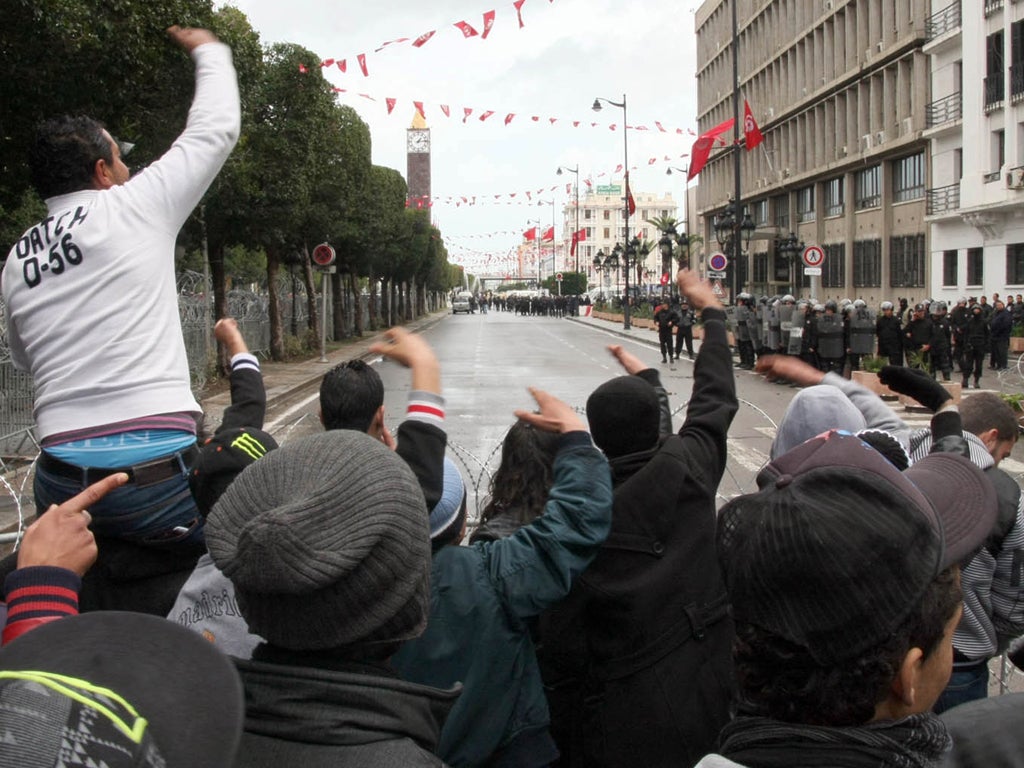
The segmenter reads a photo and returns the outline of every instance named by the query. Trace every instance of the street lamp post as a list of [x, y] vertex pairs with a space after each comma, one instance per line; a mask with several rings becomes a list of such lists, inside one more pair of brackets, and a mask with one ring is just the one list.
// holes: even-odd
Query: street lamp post
[[562, 175], [563, 171], [575, 174], [574, 192], [575, 194], [575, 226], [571, 242], [574, 246], [575, 256], [575, 272], [580, 273], [580, 248], [577, 237], [579, 230], [579, 165], [574, 168], [570, 168], [566, 166], [559, 166], [555, 175]]
[[[625, 242], [629, 243], [629, 206], [628, 202], [629, 192], [628, 137], [627, 110], [627, 100], [624, 93], [621, 102], [615, 102], [606, 98], [596, 97], [591, 108], [595, 111], [602, 111], [602, 101], [611, 106], [620, 107], [623, 112], [624, 169], [625, 173], [626, 200], [623, 238]], [[624, 329], [629, 330], [631, 326], [630, 319], [629, 292], [629, 277], [628, 270], [625, 278], [626, 300], [623, 308], [624, 324]]]
[[541, 234], [540, 232], [541, 222], [539, 218], [536, 220], [528, 219], [526, 224], [535, 224], [536, 226], [534, 239], [535, 247], [535, 254], [537, 270], [537, 290], [539, 295], [541, 288], [541, 265], [540, 242]]
[[776, 251], [784, 256], [788, 262], [788, 271], [790, 278], [789, 293], [794, 295], [798, 292], [796, 284], [795, 271], [796, 259], [801, 255], [805, 248], [805, 244], [796, 237], [795, 233], [791, 232], [787, 238], [776, 239]]
[[739, 260], [749, 246], [750, 239], [756, 227], [746, 207], [744, 207], [740, 216], [734, 201], [730, 201], [721, 214], [714, 215], [712, 226], [719, 246], [724, 251], [732, 253], [733, 268], [731, 289], [733, 293], [729, 298], [735, 302], [736, 278], [739, 267]]
[[622, 295], [619, 288], [620, 281], [619, 278], [620, 274], [619, 271], [623, 249], [621, 245], [617, 242], [612, 250], [611, 254], [607, 258], [605, 263], [607, 269], [615, 275], [615, 281], [616, 293], [620, 298], [620, 303]]

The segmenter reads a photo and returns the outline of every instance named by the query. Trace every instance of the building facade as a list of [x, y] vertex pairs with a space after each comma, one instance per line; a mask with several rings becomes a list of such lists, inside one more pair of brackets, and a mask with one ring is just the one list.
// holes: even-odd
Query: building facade
[[[623, 182], [592, 186], [579, 198], [579, 228], [585, 231], [585, 239], [578, 246], [580, 271], [587, 273], [591, 286], [615, 285], [614, 277], [594, 268], [594, 259], [599, 251], [609, 255], [617, 243], [624, 245], [626, 230], [625, 187]], [[629, 218], [629, 238], [638, 237], [642, 241], [652, 241], [655, 246], [642, 265], [641, 270], [660, 276], [660, 258], [657, 252], [656, 243], [662, 234], [646, 220], [668, 217], [678, 217], [677, 203], [670, 194], [660, 195], [632, 190], [637, 209]], [[570, 256], [571, 236], [576, 224], [575, 198], [563, 207], [563, 243], [557, 250], [558, 269], [575, 270], [575, 257]]]
[[[928, 225], [925, 219], [928, 182], [928, 141], [924, 136], [929, 84], [925, 29], [929, 0], [706, 0], [696, 13], [699, 132], [703, 132], [733, 117], [732, 2], [738, 2], [738, 74], [742, 125], [742, 100], [747, 100], [764, 136], [764, 143], [750, 152], [740, 150], [741, 198], [757, 227], [743, 257], [735, 265], [737, 289], [770, 295], [788, 292], [821, 300], [862, 297], [871, 304], [905, 297], [912, 302], [926, 297], [930, 289]], [[735, 196], [731, 130], [723, 135], [727, 146], [715, 150], [699, 178], [696, 207], [706, 251], [717, 250], [713, 220]], [[802, 243], [820, 245], [826, 253], [820, 277], [807, 275], [799, 258], [787, 257], [778, 245], [791, 233]]]
[[957, 297], [1024, 292], [1024, 74], [1024, 4], [989, 0], [962, 3], [958, 0], [930, 0], [924, 50], [931, 64], [931, 100], [927, 107], [925, 135], [931, 144], [931, 183], [928, 192], [927, 220], [931, 229], [931, 293], [938, 298], [955, 301]]

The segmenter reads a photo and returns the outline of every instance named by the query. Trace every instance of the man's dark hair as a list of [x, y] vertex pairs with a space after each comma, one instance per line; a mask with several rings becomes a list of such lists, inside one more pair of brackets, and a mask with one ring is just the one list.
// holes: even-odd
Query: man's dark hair
[[329, 371], [323, 378], [320, 389], [320, 403], [324, 427], [328, 430], [349, 429], [366, 432], [372, 423], [374, 416], [383, 403], [384, 387], [379, 375], [373, 368], [361, 360], [356, 359], [339, 364]]
[[821, 665], [801, 646], [753, 625], [737, 621], [734, 656], [741, 714], [761, 716], [792, 723], [837, 727], [863, 725], [874, 717], [877, 704], [883, 701], [910, 648], [921, 648], [926, 659], [939, 648], [946, 627], [962, 600], [957, 566], [952, 566], [939, 574], [930, 584], [916, 609], [882, 642], [853, 659], [830, 665]]
[[1012, 409], [1001, 397], [991, 392], [979, 392], [963, 399], [959, 407], [963, 430], [976, 435], [994, 428], [1000, 441], [1010, 440], [1015, 442], [1019, 434], [1019, 425]]
[[104, 134], [104, 125], [98, 121], [85, 116], [65, 116], [47, 119], [37, 126], [35, 140], [29, 155], [29, 162], [33, 186], [42, 199], [91, 188], [96, 161], [103, 158], [108, 164], [113, 164], [113, 155], [110, 142]]

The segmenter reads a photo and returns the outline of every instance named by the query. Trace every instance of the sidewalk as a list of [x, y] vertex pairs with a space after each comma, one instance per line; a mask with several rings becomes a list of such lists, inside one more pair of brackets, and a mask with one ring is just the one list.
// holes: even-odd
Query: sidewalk
[[[351, 359], [370, 359], [369, 347], [374, 343], [383, 339], [383, 331], [368, 333], [362, 337], [347, 340], [343, 347], [327, 354], [325, 363], [315, 357], [309, 360], [298, 362], [283, 362], [261, 361], [261, 368], [267, 395], [267, 407], [268, 413], [303, 394], [318, 388], [323, 375], [334, 366]], [[222, 391], [200, 400], [206, 417], [207, 429], [212, 432], [220, 423], [223, 411], [230, 403], [230, 391], [226, 386]], [[439, 311], [409, 323], [405, 327], [413, 331], [421, 331], [434, 325], [446, 317], [448, 311]]]
[[[660, 352], [660, 346], [657, 331], [652, 329], [632, 327], [626, 331], [621, 321], [614, 322], [595, 318], [591, 316], [572, 317], [567, 315], [565, 319], [608, 332], [623, 338], [647, 345]], [[693, 346], [695, 356], [699, 351], [702, 341], [694, 337]]]

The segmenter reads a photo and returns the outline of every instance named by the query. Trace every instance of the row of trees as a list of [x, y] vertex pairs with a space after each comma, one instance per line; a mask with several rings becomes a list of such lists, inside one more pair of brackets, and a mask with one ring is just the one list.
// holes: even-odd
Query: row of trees
[[0, 101], [9, 107], [0, 113], [0, 243], [13, 243], [45, 210], [30, 187], [26, 159], [35, 123], [51, 114], [84, 113], [102, 120], [114, 136], [138, 145], [128, 160], [136, 169], [158, 157], [182, 130], [193, 91], [192, 68], [179, 49], [167, 41], [163, 30], [172, 23], [208, 27], [233, 49], [242, 100], [242, 135], [234, 152], [181, 235], [180, 242], [190, 251], [207, 251], [213, 280], [215, 312], [222, 315], [231, 278], [252, 279], [252, 263], [264, 264], [270, 309], [272, 355], [279, 359], [285, 353], [278, 275], [284, 263], [300, 266], [309, 299], [309, 328], [315, 339], [321, 319], [314, 300], [316, 280], [309, 256], [313, 246], [326, 240], [336, 247], [339, 271], [329, 277], [333, 300], [335, 338], [363, 331], [358, 295], [382, 285], [381, 317], [371, 316], [371, 324], [401, 322], [425, 311], [428, 292], [443, 292], [462, 281], [460, 268], [449, 264], [439, 231], [431, 224], [428, 212], [406, 208], [407, 185], [398, 170], [372, 165], [370, 129], [352, 108], [339, 105], [317, 66], [302, 74], [299, 65], [320, 60], [316, 54], [292, 43], [264, 47], [242, 11], [229, 6], [214, 10], [210, 0], [148, 0], [144, 3], [121, 0], [96, 4], [82, 0], [9, 0], [0, 14]]

